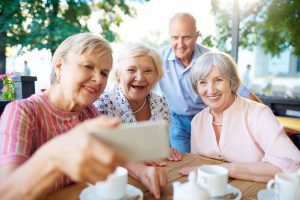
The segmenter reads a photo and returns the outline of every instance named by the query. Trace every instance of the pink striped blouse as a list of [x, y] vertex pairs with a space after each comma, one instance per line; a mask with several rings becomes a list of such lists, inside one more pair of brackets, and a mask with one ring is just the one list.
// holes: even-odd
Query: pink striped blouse
[[[26, 99], [13, 101], [13, 102], [7, 105], [1, 117], [0, 124], [0, 165], [11, 163], [19, 164], [24, 162], [31, 157], [32, 154], [42, 145], [52, 138], [66, 132], [81, 122], [87, 119], [92, 118], [99, 114], [93, 105], [83, 107], [81, 111], [75, 112], [66, 112], [59, 110], [52, 104], [44, 93], [36, 94]], [[71, 182], [68, 177], [65, 176], [56, 181], [55, 190], [70, 184]]]

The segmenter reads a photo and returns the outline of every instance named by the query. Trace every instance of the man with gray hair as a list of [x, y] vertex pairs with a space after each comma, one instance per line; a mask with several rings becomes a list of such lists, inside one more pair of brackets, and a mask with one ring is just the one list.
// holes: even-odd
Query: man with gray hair
[[[190, 13], [177, 13], [170, 19], [169, 26], [170, 44], [160, 49], [160, 54], [162, 58], [165, 74], [158, 84], [161, 91], [168, 103], [171, 114], [170, 141], [173, 148], [177, 148], [181, 152], [190, 152], [190, 144], [191, 122], [192, 118], [206, 106], [198, 95], [193, 90], [190, 80], [189, 73], [192, 65], [195, 63], [196, 59], [209, 50], [208, 48], [196, 43], [197, 39], [199, 35], [199, 31], [197, 31], [195, 18]], [[242, 96], [247, 97], [254, 100], [259, 101], [243, 84], [239, 89], [238, 93]]]

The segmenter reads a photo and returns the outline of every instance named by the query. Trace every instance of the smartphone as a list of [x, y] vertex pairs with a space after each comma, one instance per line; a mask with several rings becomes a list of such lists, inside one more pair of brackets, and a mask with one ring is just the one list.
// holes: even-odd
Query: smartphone
[[101, 139], [105, 143], [111, 146], [117, 151], [124, 156], [130, 161], [151, 161], [165, 159], [169, 156], [169, 152], [170, 146], [167, 121], [162, 120], [160, 121], [148, 121], [138, 122], [130, 124], [123, 124], [116, 128], [106, 129], [93, 130], [92, 133]]

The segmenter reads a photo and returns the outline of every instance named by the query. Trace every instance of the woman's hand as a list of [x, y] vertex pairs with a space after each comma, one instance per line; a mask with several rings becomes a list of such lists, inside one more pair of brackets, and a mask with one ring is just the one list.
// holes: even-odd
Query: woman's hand
[[179, 170], [179, 173], [182, 175], [184, 175], [186, 176], [190, 173], [188, 172], [195, 171], [197, 175], [197, 168], [198, 170], [199, 166], [194, 166], [192, 167], [186, 167]]
[[182, 154], [180, 154], [180, 152], [175, 148], [170, 148], [170, 154], [168, 158], [168, 160], [173, 161], [180, 161], [182, 158]]
[[162, 189], [167, 183], [167, 177], [165, 171], [161, 168], [156, 167], [152, 166], [146, 166], [144, 163], [130, 162], [126, 164], [126, 166], [129, 172], [129, 175], [136, 179], [140, 180], [143, 185], [153, 194], [156, 199], [160, 198], [160, 194]]
[[[122, 165], [124, 162], [122, 158], [112, 149], [104, 144], [96, 137], [89, 132], [93, 130], [101, 128], [111, 128], [117, 126], [121, 122], [118, 120], [105, 117], [99, 117], [94, 119], [86, 121], [67, 132], [50, 140], [42, 146], [24, 163], [20, 165], [10, 165], [5, 168], [0, 167], [0, 173], [6, 172], [4, 181], [0, 186], [0, 199], [20, 199], [21, 196], [25, 199], [37, 199], [45, 196], [48, 192], [52, 190], [58, 178], [63, 175], [67, 175], [73, 180], [79, 182], [93, 182], [104, 179], [115, 170], [116, 166]], [[27, 182], [20, 190], [18, 186], [20, 182]]]
[[[173, 148], [170, 148], [170, 153], [168, 159], [168, 160], [173, 161], [180, 161], [182, 158], [182, 156], [177, 149]], [[146, 165], [151, 166], [156, 166], [161, 167], [166, 166], [167, 163], [163, 161], [148, 161], [150, 162], [145, 162]]]
[[145, 162], [146, 165], [150, 166], [154, 166], [161, 167], [166, 166], [166, 162], [162, 161], [148, 161], [150, 162]]
[[153, 194], [156, 199], [159, 199], [162, 189], [167, 183], [167, 177], [163, 169], [151, 166], [146, 166], [141, 170], [139, 179], [143, 185], [147, 187], [149, 191]]
[[63, 174], [66, 174], [72, 178], [72, 180], [79, 182], [89, 182], [94, 183], [99, 180], [103, 180], [111, 173], [115, 170], [116, 166], [120, 165], [124, 162], [122, 158], [111, 148], [103, 143], [95, 136], [91, 134], [89, 130], [95, 130], [103, 128], [112, 128], [117, 126], [121, 123], [119, 120], [110, 118], [105, 116], [101, 116], [94, 119], [86, 121], [71, 130], [66, 134], [65, 133], [59, 141], [58, 139], [61, 137], [57, 137], [57, 141], [56, 142], [60, 144], [52, 145], [52, 152], [55, 148], [55, 155], [53, 156], [57, 158], [57, 162], [58, 169], [62, 171]]

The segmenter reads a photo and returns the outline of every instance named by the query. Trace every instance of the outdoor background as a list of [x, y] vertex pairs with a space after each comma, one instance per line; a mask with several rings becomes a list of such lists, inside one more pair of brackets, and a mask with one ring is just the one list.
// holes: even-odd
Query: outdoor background
[[[233, 9], [234, 0], [216, 0], [212, 2], [209, 0], [156, 0], [144, 1], [110, 1], [116, 4], [123, 2], [130, 7], [133, 11], [131, 16], [117, 9], [113, 11], [119, 14], [119, 22], [114, 21], [108, 27], [115, 34], [106, 33], [102, 22], [107, 15], [101, 6], [93, 6], [91, 12], [86, 20], [88, 30], [92, 32], [106, 34], [106, 38], [110, 38], [115, 53], [121, 44], [125, 42], [143, 42], [156, 48], [168, 44], [168, 21], [176, 12], [189, 12], [196, 18], [198, 30], [202, 33], [197, 42], [206, 44], [213, 48], [217, 48], [230, 53], [231, 48], [230, 27], [232, 23], [232, 17], [237, 11]], [[299, 56], [296, 56], [295, 47], [300, 48], [291, 42], [278, 43], [278, 50], [267, 53], [264, 47], [263, 41], [259, 41], [260, 35], [266, 34], [260, 28], [249, 26], [250, 22], [256, 21], [258, 24], [263, 21], [275, 2], [278, 8], [287, 9], [286, 7], [282, 7], [281, 4], [294, 4], [293, 7], [299, 8], [299, 1], [277, 0], [270, 1], [256, 0], [239, 0], [240, 20], [240, 47], [238, 53], [238, 61], [239, 71], [242, 79], [246, 69], [246, 65], [250, 64], [252, 67], [250, 71], [251, 89], [258, 94], [272, 95], [291, 98], [300, 98], [300, 61]], [[31, 76], [37, 76], [36, 88], [36, 92], [48, 87], [50, 82], [51, 60], [51, 50], [38, 48], [30, 48], [19, 45], [7, 45], [6, 50], [6, 72], [13, 72], [21, 74], [30, 73]], [[298, 18], [298, 23], [293, 26], [299, 33], [300, 21], [300, 8], [298, 10], [293, 18]], [[282, 37], [276, 37], [270, 34], [270, 39], [274, 41], [275, 46]], [[96, 4], [100, 4], [105, 5], [106, 1], [90, 1], [89, 5]], [[67, 7], [66, 1], [57, 1], [63, 9]], [[282, 11], [273, 9], [272, 14], [275, 16]], [[25, 69], [25, 60], [29, 68]], [[227, 38], [222, 40], [226, 32]], [[27, 26], [33, 22], [27, 21]], [[279, 22], [278, 23], [278, 29], [281, 29]], [[288, 15], [293, 15], [293, 13], [285, 13]], [[286, 16], [278, 16], [283, 18]], [[245, 41], [249, 43], [245, 45]]]

